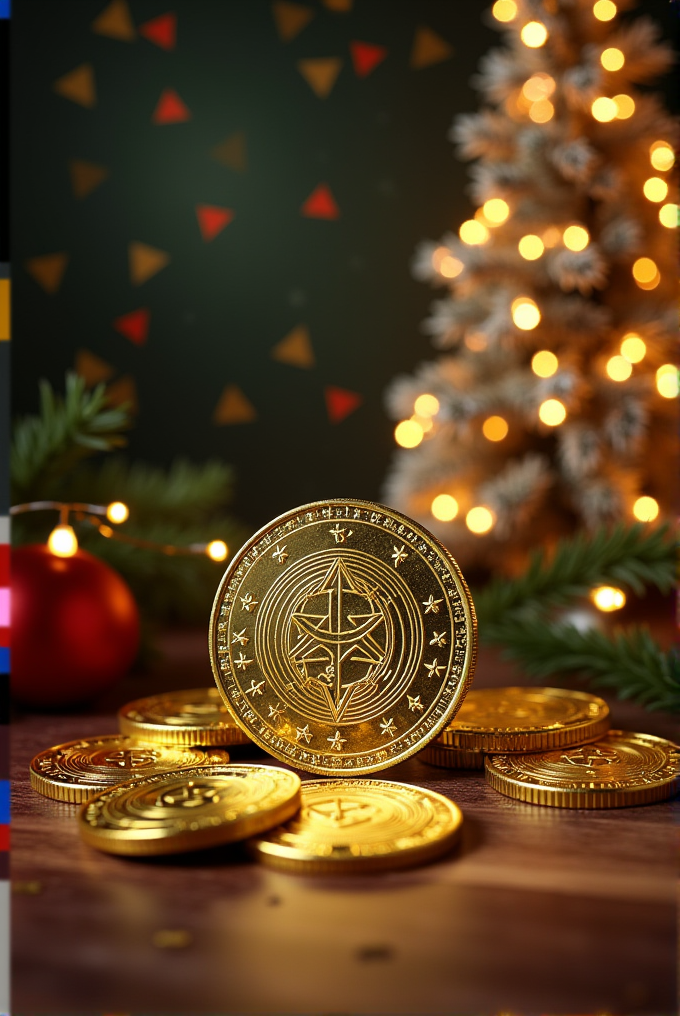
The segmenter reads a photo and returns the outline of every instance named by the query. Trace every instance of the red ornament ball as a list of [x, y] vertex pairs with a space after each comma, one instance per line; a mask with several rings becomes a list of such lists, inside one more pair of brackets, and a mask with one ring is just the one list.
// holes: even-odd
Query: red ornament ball
[[17, 548], [12, 554], [11, 578], [12, 592], [11, 691], [16, 701], [31, 707], [60, 707], [88, 701], [110, 686], [127, 671], [135, 658], [139, 644], [139, 612], [131, 591], [120, 575], [98, 558], [79, 548], [73, 557], [62, 558], [55, 556], [44, 543]]

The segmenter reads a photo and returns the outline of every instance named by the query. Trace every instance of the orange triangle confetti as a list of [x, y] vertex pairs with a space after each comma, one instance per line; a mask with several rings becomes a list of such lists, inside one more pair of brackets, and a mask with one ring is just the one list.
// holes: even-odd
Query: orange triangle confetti
[[115, 374], [115, 368], [93, 353], [84, 349], [82, 349], [77, 352], [75, 360], [75, 372], [84, 379], [87, 388], [91, 388], [102, 382], [108, 381]]
[[162, 93], [154, 110], [152, 117], [152, 122], [156, 124], [167, 124], [185, 122], [191, 119], [191, 112], [176, 92], [170, 88], [166, 88]]
[[205, 205], [196, 205], [196, 213], [202, 237], [204, 241], [208, 242], [214, 239], [231, 222], [234, 217], [234, 212], [230, 209], [217, 206]]
[[109, 175], [109, 170], [103, 166], [82, 160], [74, 159], [69, 161], [69, 169], [73, 193], [76, 198], [85, 198], [97, 188]]
[[176, 44], [176, 38], [177, 18], [176, 14], [169, 12], [169, 13], [159, 16], [141, 25], [138, 30], [140, 35], [161, 48], [170, 51], [174, 49]]
[[312, 368], [315, 364], [315, 358], [308, 330], [305, 325], [299, 325], [294, 328], [276, 345], [272, 348], [271, 355], [276, 361], [304, 369]]
[[320, 98], [325, 98], [330, 94], [342, 66], [341, 58], [330, 57], [331, 58], [305, 59], [297, 61], [297, 68], [314, 92]]
[[387, 51], [385, 47], [358, 41], [352, 41], [350, 44], [350, 50], [355, 72], [358, 77], [365, 77], [387, 57]]
[[98, 34], [123, 41], [131, 42], [136, 40], [136, 34], [134, 26], [126, 0], [111, 0], [107, 7], [93, 21], [91, 27], [94, 32]]
[[420, 26], [416, 32], [411, 53], [410, 64], [413, 69], [420, 69], [448, 59], [453, 53], [453, 47], [442, 37], [426, 26]]
[[140, 285], [152, 277], [165, 267], [171, 259], [168, 253], [143, 243], [134, 241], [129, 244], [128, 249], [130, 280], [133, 285]]
[[218, 425], [253, 422], [258, 416], [254, 406], [238, 386], [232, 384], [224, 388], [213, 415], [213, 422]]
[[212, 157], [222, 164], [232, 169], [243, 172], [247, 169], [247, 161], [246, 140], [243, 132], [238, 132], [230, 136], [224, 141], [212, 149]]
[[91, 64], [85, 63], [55, 81], [53, 85], [54, 91], [61, 96], [87, 108], [93, 108], [96, 104], [96, 88], [93, 68]]
[[141, 308], [125, 315], [121, 316], [114, 320], [113, 325], [114, 329], [134, 343], [140, 345], [146, 342], [148, 335], [150, 319], [150, 311], [146, 308]]
[[353, 4], [353, 0], [322, 0], [326, 8], [336, 13], [348, 13], [352, 8]]
[[363, 400], [360, 394], [345, 389], [327, 385], [324, 391], [327, 411], [330, 422], [334, 424], [342, 422], [345, 418], [357, 409]]
[[117, 380], [107, 387], [107, 402], [114, 406], [120, 406], [126, 403], [129, 413], [135, 413], [139, 411], [137, 391], [134, 379], [130, 376], [126, 375]]
[[308, 7], [282, 0], [272, 3], [272, 11], [278, 33], [282, 41], [287, 42], [295, 38], [314, 17], [315, 12]]
[[25, 263], [25, 267], [28, 272], [47, 294], [53, 295], [59, 290], [69, 259], [69, 255], [63, 252], [29, 258]]
[[319, 184], [302, 205], [301, 212], [304, 216], [323, 219], [336, 219], [340, 217], [340, 211], [331, 192], [329, 187], [325, 184]]

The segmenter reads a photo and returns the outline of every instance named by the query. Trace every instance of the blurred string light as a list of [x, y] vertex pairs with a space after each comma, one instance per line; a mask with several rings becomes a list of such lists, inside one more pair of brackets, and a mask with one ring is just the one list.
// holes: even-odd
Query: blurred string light
[[593, 15], [599, 20], [604, 22], [612, 20], [616, 16], [617, 10], [616, 4], [610, 0], [597, 0], [593, 7]]
[[515, 299], [511, 306], [511, 312], [514, 324], [522, 330], [533, 330], [539, 323], [541, 319], [541, 313], [536, 303], [529, 297], [522, 296]]
[[440, 402], [434, 395], [427, 393], [423, 393], [417, 397], [414, 403], [414, 412], [421, 417], [425, 418], [434, 416], [439, 412], [440, 406]]
[[444, 246], [440, 246], [433, 251], [431, 261], [433, 269], [446, 278], [455, 278], [463, 271], [464, 267], [463, 263], [452, 255], [450, 249]]
[[527, 260], [535, 260], [542, 256], [545, 250], [545, 246], [541, 238], [534, 234], [527, 234], [520, 239], [518, 243], [518, 249], [521, 256]]
[[47, 545], [52, 554], [58, 557], [66, 558], [74, 556], [78, 549], [78, 543], [76, 535], [72, 527], [68, 524], [59, 524], [53, 529], [48, 538]]
[[659, 177], [650, 177], [645, 182], [643, 186], [643, 192], [648, 201], [656, 203], [662, 201], [668, 196], [668, 185], [666, 181]]
[[624, 93], [613, 96], [613, 100], [616, 106], [616, 119], [627, 119], [631, 117], [635, 111], [635, 103], [632, 97]]
[[657, 265], [651, 258], [645, 257], [641, 257], [636, 260], [632, 267], [632, 273], [636, 283], [641, 288], [645, 290], [650, 290], [655, 288], [659, 283], [661, 277]]
[[626, 601], [625, 593], [620, 589], [616, 587], [606, 586], [601, 586], [591, 590], [590, 599], [598, 609], [604, 612], [611, 612], [620, 609], [625, 605]]
[[630, 361], [622, 355], [617, 354], [609, 359], [606, 364], [606, 371], [610, 379], [617, 382], [621, 382], [626, 380], [632, 375], [632, 366]]
[[491, 198], [484, 203], [482, 209], [485, 218], [488, 223], [493, 226], [500, 225], [508, 219], [510, 212], [510, 208], [507, 202], [500, 198]]
[[608, 71], [618, 71], [625, 65], [625, 57], [622, 51], [614, 46], [606, 49], [601, 53], [600, 60], [602, 67]]
[[591, 105], [591, 111], [593, 118], [600, 122], [608, 122], [612, 121], [617, 117], [618, 107], [616, 102], [610, 98], [601, 96], [595, 99]]
[[475, 506], [467, 512], [465, 521], [467, 526], [470, 531], [478, 535], [482, 535], [490, 531], [494, 526], [496, 519], [494, 514], [487, 506]]
[[431, 512], [434, 518], [443, 522], [451, 521], [457, 516], [459, 509], [458, 503], [454, 497], [448, 494], [439, 494], [433, 500], [431, 506]]
[[561, 425], [566, 418], [567, 414], [566, 408], [560, 400], [556, 399], [548, 399], [541, 403], [538, 410], [539, 419], [546, 425], [552, 427]]
[[588, 231], [583, 227], [579, 225], [570, 225], [564, 230], [563, 237], [563, 241], [565, 246], [572, 251], [577, 252], [583, 250], [588, 245], [590, 238]]
[[415, 420], [410, 419], [399, 422], [395, 428], [394, 434], [396, 442], [402, 447], [408, 449], [417, 447], [423, 439], [424, 433], [423, 427]]
[[661, 224], [667, 228], [677, 228], [679, 223], [679, 208], [677, 204], [671, 203], [667, 203], [662, 206], [659, 211], [659, 220]]
[[667, 171], [671, 169], [675, 162], [675, 154], [668, 142], [662, 141], [656, 141], [650, 147], [650, 160], [652, 167], [660, 171]]
[[531, 361], [531, 367], [533, 372], [539, 377], [546, 378], [554, 375], [558, 368], [558, 359], [556, 355], [550, 351], [546, 350], [541, 350], [534, 354]]
[[474, 352], [481, 352], [487, 349], [488, 345], [487, 337], [482, 332], [471, 332], [466, 334], [464, 342], [467, 348]]
[[548, 31], [545, 25], [539, 21], [532, 21], [525, 24], [521, 30], [520, 35], [521, 41], [529, 48], [539, 48], [543, 46], [548, 38]]
[[630, 363], [639, 363], [644, 359], [647, 350], [644, 340], [636, 333], [631, 332], [624, 335], [621, 344], [621, 355], [627, 359]]
[[532, 103], [529, 112], [529, 116], [532, 121], [538, 123], [545, 123], [551, 120], [554, 115], [555, 110], [553, 105], [549, 99], [542, 99]]
[[485, 419], [482, 425], [482, 431], [485, 438], [490, 441], [495, 442], [501, 441], [507, 436], [509, 429], [507, 421], [502, 416], [494, 415]]
[[548, 74], [543, 72], [537, 72], [530, 77], [524, 84], [522, 88], [522, 93], [528, 101], [533, 102], [548, 98], [554, 93], [556, 85], [554, 78]]
[[513, 20], [517, 16], [518, 8], [515, 0], [496, 0], [492, 8], [492, 14], [498, 21], [507, 23]]
[[470, 219], [462, 223], [459, 229], [459, 235], [461, 240], [468, 245], [480, 245], [486, 242], [489, 237], [489, 232], [484, 224], [474, 219]]
[[650, 522], [655, 520], [659, 514], [659, 504], [653, 497], [647, 496], [641, 496], [635, 502], [633, 506], [633, 515], [638, 521], [645, 522]]
[[542, 240], [546, 248], [550, 249], [556, 246], [559, 242], [562, 236], [562, 234], [559, 228], [555, 226], [549, 226], [542, 235]]
[[657, 369], [656, 374], [656, 384], [657, 390], [662, 397], [670, 399], [677, 398], [679, 391], [679, 379], [677, 366], [672, 364], [664, 364]]

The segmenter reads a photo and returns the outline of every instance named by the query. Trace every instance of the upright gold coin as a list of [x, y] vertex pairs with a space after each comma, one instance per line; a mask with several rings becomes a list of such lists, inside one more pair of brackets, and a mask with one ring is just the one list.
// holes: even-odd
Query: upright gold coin
[[384, 769], [414, 754], [450, 721], [463, 698], [473, 672], [476, 653], [476, 624], [472, 600], [456, 563], [446, 549], [418, 524], [384, 506], [362, 501], [337, 499], [306, 505], [285, 514], [262, 529], [235, 555], [218, 589], [210, 624], [210, 653], [216, 683], [237, 721], [253, 741], [276, 757], [305, 770], [330, 775], [361, 774]]
[[33, 758], [30, 767], [31, 786], [45, 796], [68, 803], [81, 803], [97, 792], [127, 780], [132, 776], [158, 773], [193, 765], [203, 765], [229, 762], [229, 754], [221, 749], [184, 748], [145, 743], [133, 738], [121, 735], [104, 735], [65, 743], [41, 752]]
[[449, 851], [457, 841], [462, 823], [462, 812], [452, 801], [437, 793], [414, 786], [379, 780], [324, 779], [305, 782], [302, 786], [302, 804], [299, 814], [288, 822], [251, 842], [250, 846], [255, 857], [268, 866], [286, 871], [324, 874], [349, 873], [407, 867], [427, 862]]
[[300, 805], [300, 778], [293, 772], [272, 766], [249, 764], [221, 764], [186, 768], [170, 773], [157, 773], [135, 779], [100, 793], [82, 806], [79, 815], [79, 831], [88, 844], [110, 853], [137, 856], [167, 854], [196, 850], [237, 841], [269, 829], [294, 815]]
[[596, 742], [554, 751], [520, 755], [507, 754], [487, 756], [485, 763], [487, 781], [501, 793], [529, 803], [569, 808], [610, 808], [649, 803], [671, 797], [677, 791], [680, 775], [680, 750], [671, 742], [651, 735], [611, 730]]
[[557, 688], [503, 687], [471, 690], [454, 718], [442, 732], [436, 743], [465, 751], [486, 752], [532, 752], [595, 740], [609, 729], [609, 708], [602, 698], [583, 692]]
[[248, 744], [250, 740], [233, 718], [217, 689], [213, 687], [173, 691], [135, 700], [122, 707], [118, 713], [119, 726], [122, 733], [156, 743], [191, 746], [196, 745], [225, 745]]

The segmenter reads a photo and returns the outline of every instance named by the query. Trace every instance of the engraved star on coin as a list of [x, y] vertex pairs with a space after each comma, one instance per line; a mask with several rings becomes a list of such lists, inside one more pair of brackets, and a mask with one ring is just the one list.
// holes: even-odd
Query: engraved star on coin
[[289, 554], [285, 552], [285, 543], [282, 548], [277, 544], [275, 549], [272, 553], [272, 558], [274, 558], [279, 564], [283, 565], [289, 556]]
[[445, 632], [439, 633], [433, 631], [432, 636], [429, 645], [435, 645], [439, 647], [443, 647], [446, 645], [447, 641]]
[[313, 736], [309, 729], [309, 725], [307, 724], [302, 728], [296, 727], [296, 742], [304, 739], [306, 743], [310, 742]]
[[329, 533], [334, 536], [335, 542], [337, 544], [346, 542], [347, 538], [352, 535], [352, 530], [347, 531], [345, 528], [341, 528], [338, 522], [334, 529], [329, 530]]
[[383, 717], [383, 720], [380, 724], [380, 728], [382, 733], [392, 736], [396, 731], [396, 726], [394, 726], [392, 718], [386, 721]]
[[407, 559], [408, 555], [405, 551], [403, 543], [400, 549], [395, 544], [392, 551], [394, 551], [391, 556], [394, 563], [395, 569]]
[[339, 730], [336, 730], [335, 734], [332, 738], [328, 736], [327, 740], [331, 743], [331, 748], [336, 751], [340, 751], [342, 749], [342, 745], [348, 740], [341, 737]]
[[262, 695], [263, 693], [263, 689], [265, 685], [265, 681], [256, 682], [255, 679], [252, 679], [250, 688], [246, 689], [246, 694], [250, 694], [254, 696], [255, 694]]
[[268, 714], [270, 718], [274, 719], [276, 722], [283, 713], [286, 707], [281, 705], [281, 703], [277, 703], [276, 705], [269, 705], [268, 710], [269, 710]]
[[425, 608], [425, 613], [439, 613], [439, 604], [443, 603], [443, 598], [435, 599], [434, 595], [431, 593], [427, 601], [422, 601], [423, 605]]
[[416, 712], [416, 711], [421, 712], [423, 711], [424, 707], [420, 700], [420, 694], [414, 697], [407, 695], [408, 700], [409, 704], [409, 710]]
[[242, 651], [239, 656], [234, 658], [234, 662], [237, 668], [241, 670], [245, 671], [246, 667], [254, 661], [251, 659], [247, 659]]
[[240, 632], [232, 634], [232, 644], [246, 645], [249, 641], [249, 637], [245, 634], [247, 629], [243, 628]]
[[445, 670], [445, 665], [439, 665], [436, 658], [429, 664], [424, 664], [426, 670], [428, 670], [428, 677], [439, 677], [439, 672]]
[[258, 605], [258, 601], [254, 599], [253, 593], [246, 593], [245, 595], [240, 597], [242, 604], [242, 609], [248, 612], [254, 611], [256, 606]]

